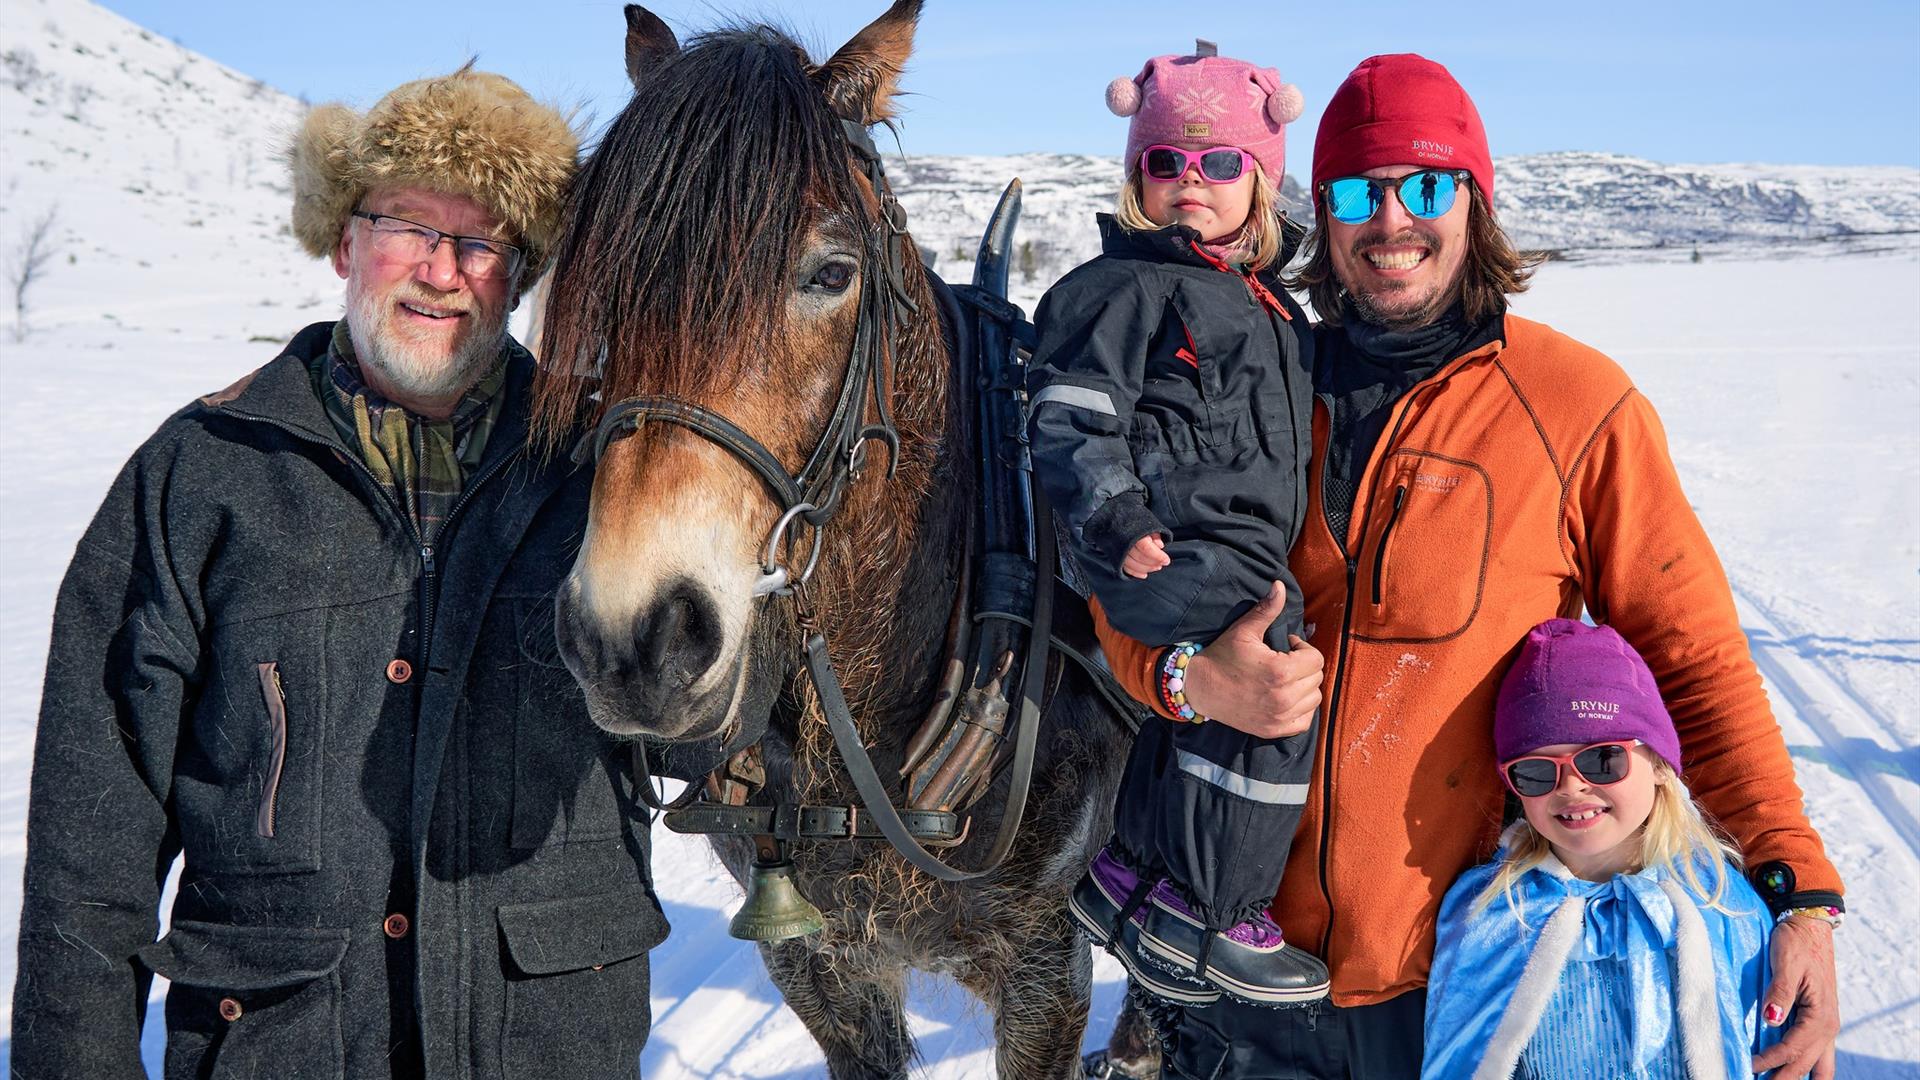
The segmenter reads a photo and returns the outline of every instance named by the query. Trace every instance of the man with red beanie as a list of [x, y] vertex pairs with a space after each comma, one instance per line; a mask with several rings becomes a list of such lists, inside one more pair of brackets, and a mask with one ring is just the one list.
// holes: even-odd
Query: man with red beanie
[[[1318, 702], [1321, 734], [1306, 808], [1271, 912], [1288, 938], [1328, 962], [1332, 1004], [1275, 1012], [1231, 1003], [1164, 1011], [1164, 1076], [1177, 1078], [1412, 1077], [1419, 1073], [1425, 992], [1439, 903], [1456, 877], [1492, 853], [1506, 813], [1490, 724], [1501, 677], [1530, 628], [1547, 618], [1590, 616], [1620, 633], [1648, 662], [1674, 720], [1694, 795], [1740, 847], [1753, 883], [1778, 916], [1764, 1014], [1787, 1027], [1782, 1043], [1754, 1059], [1755, 1069], [1831, 1080], [1839, 1020], [1831, 938], [1843, 887], [1806, 818], [1785, 745], [1748, 651], [1722, 567], [1680, 487], [1656, 412], [1612, 360], [1506, 308], [1532, 272], [1494, 218], [1492, 155], [1475, 105], [1442, 65], [1404, 53], [1366, 59], [1334, 93], [1319, 127], [1311, 179], [1317, 218], [1290, 286], [1308, 293], [1320, 318], [1307, 523], [1288, 560], [1304, 594], [1313, 648], [1274, 653], [1258, 632], [1279, 610], [1266, 601], [1188, 662], [1184, 691], [1190, 706], [1218, 722], [1271, 738], [1306, 729], [1301, 706]], [[1161, 651], [1116, 632], [1094, 608], [1113, 670], [1136, 697], [1158, 709]], [[1319, 685], [1298, 668], [1324, 657]]]

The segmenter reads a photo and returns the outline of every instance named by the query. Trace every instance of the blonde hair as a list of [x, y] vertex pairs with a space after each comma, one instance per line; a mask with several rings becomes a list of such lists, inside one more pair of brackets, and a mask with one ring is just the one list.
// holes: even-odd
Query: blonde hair
[[[1253, 165], [1254, 184], [1247, 219], [1235, 237], [1239, 247], [1246, 255], [1248, 269], [1258, 272], [1282, 262], [1284, 218], [1280, 208], [1280, 197], [1275, 181], [1268, 177], [1257, 161]], [[1167, 227], [1164, 223], [1156, 223], [1145, 213], [1142, 192], [1145, 179], [1136, 162], [1129, 170], [1127, 179], [1118, 196], [1115, 214], [1116, 221], [1129, 231], [1152, 232]]]
[[[1740, 852], [1699, 809], [1681, 779], [1662, 758], [1652, 762], [1658, 784], [1648, 817], [1638, 833], [1639, 849], [1629, 873], [1660, 865], [1713, 908], [1727, 914], [1739, 914], [1722, 904], [1728, 882], [1728, 865], [1741, 866]], [[1548, 842], [1523, 818], [1513, 824], [1503, 858], [1492, 880], [1474, 901], [1471, 910], [1475, 916], [1485, 911], [1497, 896], [1504, 896], [1509, 910], [1520, 918], [1520, 909], [1513, 896], [1513, 887], [1527, 872], [1539, 866], [1552, 852]], [[1699, 864], [1701, 855], [1708, 855], [1710, 882], [1702, 880]]]

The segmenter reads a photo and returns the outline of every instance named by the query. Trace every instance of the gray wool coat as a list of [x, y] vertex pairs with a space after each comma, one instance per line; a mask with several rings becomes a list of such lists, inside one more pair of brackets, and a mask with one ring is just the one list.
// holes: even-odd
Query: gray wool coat
[[[153, 973], [168, 977], [166, 1077], [633, 1077], [649, 1024], [647, 952], [669, 931], [649, 878], [647, 827], [634, 802], [629, 751], [589, 723], [581, 694], [555, 655], [552, 597], [580, 542], [591, 475], [526, 449], [530, 356], [514, 344], [502, 417], [435, 549], [424, 549], [398, 507], [336, 435], [311, 387], [305, 359], [326, 348], [330, 323], [304, 329], [279, 357], [238, 385], [177, 412], [134, 454], [83, 537], [58, 596], [33, 769], [12, 1054], [20, 1079], [140, 1077], [139, 1024]], [[158, 937], [156, 907], [174, 854], [185, 856], [169, 932]]]

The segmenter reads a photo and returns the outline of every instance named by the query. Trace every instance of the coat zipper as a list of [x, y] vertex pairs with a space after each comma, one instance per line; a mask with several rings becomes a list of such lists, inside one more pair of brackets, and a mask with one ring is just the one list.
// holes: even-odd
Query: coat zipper
[[[1355, 599], [1359, 551], [1348, 552], [1345, 537], [1333, 535], [1336, 545], [1345, 557], [1345, 588], [1342, 619], [1333, 680], [1327, 694], [1319, 738], [1322, 752], [1321, 795], [1322, 808], [1318, 840], [1317, 863], [1320, 888], [1327, 907], [1327, 918], [1318, 952], [1324, 958], [1333, 935], [1334, 909], [1330, 888], [1329, 865], [1334, 757], [1334, 721], [1338, 714], [1350, 646], [1353, 605]], [[1408, 391], [1392, 429], [1380, 445], [1390, 454], [1411, 408], [1412, 389]], [[1374, 503], [1371, 486], [1366, 497], [1359, 535], [1359, 547], [1364, 548]], [[1331, 454], [1323, 456], [1322, 484], [1324, 517], [1325, 474], [1330, 466]], [[1329, 412], [1329, 432], [1331, 437], [1332, 407], [1329, 395], [1322, 395]], [[1376, 473], [1371, 482], [1377, 484], [1380, 476]]]
[[256, 832], [263, 838], [274, 838], [277, 807], [277, 794], [283, 772], [287, 741], [286, 695], [277, 662], [265, 662], [257, 665], [263, 695], [271, 724], [272, 743], [269, 755], [269, 764], [256, 821]]
[[1405, 484], [1396, 485], [1392, 511], [1383, 529], [1377, 546], [1372, 577], [1372, 604], [1377, 607], [1383, 603], [1382, 583], [1385, 556], [1390, 535], [1399, 518], [1408, 490]]

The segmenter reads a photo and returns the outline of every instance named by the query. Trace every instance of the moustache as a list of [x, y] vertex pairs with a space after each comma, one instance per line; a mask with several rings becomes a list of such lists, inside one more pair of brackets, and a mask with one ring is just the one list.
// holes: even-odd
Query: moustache
[[1377, 246], [1420, 247], [1430, 254], [1438, 250], [1441, 245], [1437, 237], [1412, 227], [1408, 227], [1390, 236], [1382, 232], [1367, 233], [1356, 239], [1350, 248], [1350, 255], [1359, 259], [1367, 248]]
[[446, 293], [437, 293], [421, 287], [416, 283], [409, 283], [396, 289], [392, 296], [393, 303], [410, 303], [455, 314], [465, 315], [473, 312], [472, 307], [450, 302]]

